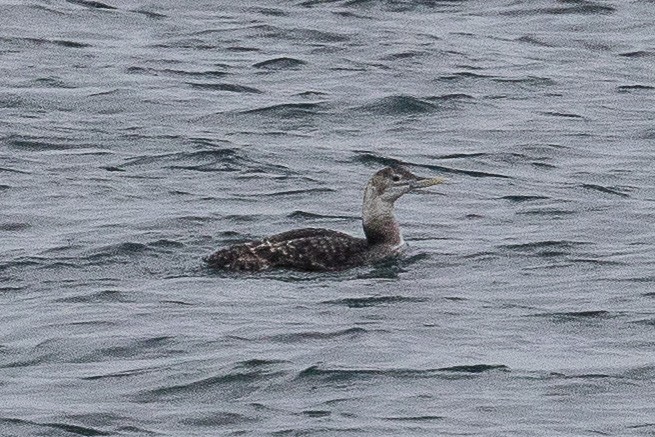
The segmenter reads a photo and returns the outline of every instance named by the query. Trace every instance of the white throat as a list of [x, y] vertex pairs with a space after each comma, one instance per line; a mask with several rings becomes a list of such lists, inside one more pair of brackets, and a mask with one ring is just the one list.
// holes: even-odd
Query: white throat
[[393, 202], [384, 201], [377, 193], [376, 188], [369, 185], [365, 191], [362, 215], [364, 223], [370, 223], [376, 220], [385, 219], [389, 218], [394, 219], [394, 206]]

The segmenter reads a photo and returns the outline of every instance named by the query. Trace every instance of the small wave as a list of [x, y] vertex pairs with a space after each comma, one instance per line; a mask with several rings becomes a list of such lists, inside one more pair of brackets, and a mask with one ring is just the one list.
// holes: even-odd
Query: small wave
[[253, 8], [252, 10], [263, 15], [270, 16], [281, 17], [285, 17], [289, 15], [288, 13], [280, 9], [263, 7], [259, 7], [257, 8]]
[[116, 166], [101, 166], [100, 168], [107, 171], [112, 172], [125, 172], [126, 170]]
[[236, 149], [226, 148], [218, 148], [216, 149], [206, 149], [172, 154], [171, 157], [178, 159], [203, 160], [201, 159], [223, 159], [236, 158], [240, 155]]
[[126, 68], [127, 74], [148, 74], [156, 76], [161, 74], [165, 75], [178, 76], [202, 77], [211, 78], [222, 77], [228, 75], [229, 73], [224, 71], [218, 70], [193, 71], [169, 69], [159, 69], [134, 66]]
[[152, 44], [148, 47], [155, 49], [188, 49], [201, 51], [210, 50], [215, 50], [219, 48], [219, 46], [215, 44], [209, 44], [205, 39], [197, 38], [191, 38], [186, 37], [182, 38], [175, 38], [165, 42]]
[[307, 189], [289, 190], [264, 193], [257, 193], [250, 196], [258, 198], [262, 196], [271, 197], [286, 196], [290, 196], [302, 194], [323, 193], [335, 192], [335, 189], [327, 188], [311, 188]]
[[90, 8], [96, 9], [117, 10], [117, 8], [113, 6], [103, 3], [97, 1], [87, 0], [66, 0], [66, 2]]
[[0, 271], [1, 271], [11, 268], [38, 267], [43, 266], [43, 265], [47, 258], [39, 257], [21, 257], [16, 259], [0, 263]]
[[419, 369], [324, 369], [317, 366], [312, 366], [303, 370], [298, 374], [297, 379], [313, 379], [318, 378], [326, 380], [330, 382], [338, 382], [377, 378], [431, 378], [438, 377], [442, 378], [449, 374], [460, 374], [467, 376], [495, 371], [508, 372], [512, 370], [507, 366], [503, 365], [476, 364], [478, 365], [470, 365], [454, 366], [435, 369], [427, 369], [423, 370]]
[[[340, 33], [306, 28], [307, 27], [297, 28], [290, 28], [271, 25], [256, 25], [249, 28], [255, 32], [255, 36], [265, 38], [268, 40], [284, 40], [297, 41], [305, 43], [321, 44], [330, 43], [340, 43], [350, 40], [349, 36]], [[294, 58], [283, 57], [282, 59], [292, 59]]]
[[508, 196], [503, 196], [499, 199], [507, 200], [512, 202], [517, 203], [529, 202], [539, 200], [545, 200], [550, 198], [546, 196], [530, 195], [506, 195]]
[[591, 2], [581, 2], [581, 4], [573, 6], [560, 8], [547, 8], [544, 12], [552, 14], [578, 14], [587, 15], [610, 14], [616, 12], [615, 8], [610, 6], [604, 5], [595, 4]]
[[0, 167], [0, 172], [12, 173], [25, 174], [30, 174], [32, 173], [26, 170], [18, 170], [14, 168], [4, 167]]
[[380, 115], [396, 115], [423, 114], [433, 112], [437, 110], [437, 106], [425, 100], [406, 95], [392, 95], [376, 100], [373, 102], [360, 106], [354, 109]]
[[511, 179], [511, 176], [493, 173], [470, 170], [455, 169], [450, 167], [430, 164], [418, 164], [402, 161], [392, 158], [385, 157], [368, 151], [356, 150], [354, 152], [356, 155], [354, 159], [355, 162], [367, 165], [373, 164], [377, 166], [391, 166], [395, 165], [419, 167], [443, 173], [462, 174], [468, 176], [479, 178], [483, 178], [487, 177], [496, 178]]
[[363, 150], [355, 150], [356, 157], [352, 160], [356, 163], [360, 163], [365, 165], [386, 166], [402, 165], [406, 165], [406, 163], [402, 161], [392, 158], [385, 157], [380, 155]]
[[17, 292], [19, 292], [25, 290], [25, 287], [7, 286], [0, 286], [0, 293]]
[[290, 34], [293, 39], [304, 41], [310, 41], [320, 43], [340, 43], [350, 41], [350, 36], [334, 32], [319, 31], [314, 29], [295, 29], [290, 31]]
[[481, 373], [495, 370], [506, 371], [504, 372], [510, 371], [510, 367], [503, 365], [475, 364], [477, 365], [463, 365], [447, 367], [441, 368], [436, 370], [443, 372], [471, 373]]
[[111, 89], [103, 91], [96, 92], [88, 94], [89, 97], [105, 96], [118, 94], [121, 91], [117, 88], [113, 88], [115, 89]]
[[545, 87], [554, 86], [558, 83], [552, 79], [544, 77], [528, 76], [524, 78], [498, 78], [492, 79], [496, 82], [532, 86], [530, 87]]
[[16, 135], [10, 135], [5, 140], [7, 146], [14, 149], [32, 152], [59, 150], [80, 149], [93, 147], [86, 144], [82, 144], [62, 142], [58, 142], [54, 139], [50, 140], [45, 140], [35, 137]]
[[553, 169], [558, 168], [554, 165], [542, 162], [531, 162], [531, 166], [532, 165], [536, 167], [547, 169]]
[[629, 378], [633, 380], [644, 381], [652, 382], [655, 378], [655, 365], [646, 365], [628, 369], [624, 372], [619, 375], [619, 377]]
[[98, 380], [111, 379], [129, 377], [149, 373], [155, 371], [155, 369], [147, 368], [142, 369], [132, 369], [104, 374], [80, 377], [81, 380], [93, 381]]
[[633, 52], [629, 52], [621, 53], [619, 56], [631, 58], [640, 58], [655, 57], [655, 52], [653, 51], [631, 51]]
[[151, 11], [144, 9], [137, 9], [132, 11], [132, 12], [143, 15], [149, 18], [154, 19], [161, 19], [168, 18], [168, 16], [167, 15]]
[[630, 197], [629, 195], [620, 191], [616, 188], [612, 187], [607, 187], [599, 185], [593, 184], [582, 184], [581, 187], [588, 190], [596, 191], [608, 194], [616, 195], [618, 196], [627, 198]]
[[43, 42], [52, 44], [64, 47], [75, 48], [82, 48], [91, 47], [91, 44], [78, 42], [74, 41], [64, 40], [42, 40]]
[[464, 298], [459, 296], [446, 296], [442, 298], [449, 301], [459, 302], [463, 302], [469, 300], [468, 298]]
[[122, 164], [111, 166], [116, 171], [124, 170], [125, 167], [137, 167], [155, 165], [159, 167], [166, 163], [170, 163], [166, 168], [173, 169], [179, 169], [201, 171], [234, 171], [241, 170], [247, 166], [246, 161], [236, 149], [228, 148], [216, 148], [214, 149], [206, 149], [187, 152], [172, 153], [157, 155], [149, 155], [130, 158]]
[[240, 93], [251, 93], [260, 94], [263, 92], [257, 88], [234, 84], [224, 83], [199, 83], [189, 82], [187, 84], [194, 88], [196, 88], [213, 91], [224, 91]]
[[253, 64], [254, 68], [269, 70], [285, 70], [298, 69], [307, 64], [306, 62], [298, 59], [287, 57], [281, 57], [268, 60]]
[[219, 411], [219, 412], [204, 413], [196, 416], [182, 419], [181, 423], [185, 425], [201, 427], [208, 427], [212, 428], [230, 425], [243, 425], [257, 420], [257, 419], [236, 413]]
[[393, 61], [409, 59], [413, 59], [419, 57], [427, 55], [425, 52], [416, 51], [408, 50], [410, 51], [405, 51], [397, 53], [393, 53], [382, 57], [381, 59], [384, 60]]
[[421, 164], [409, 163], [408, 165], [426, 169], [443, 173], [461, 174], [464, 175], [477, 178], [485, 178], [489, 177], [491, 178], [512, 179], [512, 177], [506, 175], [495, 173], [470, 170], [458, 169], [439, 165], [429, 164]]
[[247, 114], [260, 115], [270, 117], [287, 119], [302, 118], [318, 114], [324, 105], [320, 103], [308, 103], [286, 103], [274, 105], [243, 111], [240, 114]]
[[396, 295], [391, 296], [380, 296], [356, 298], [346, 298], [324, 301], [321, 303], [336, 305], [344, 305], [353, 308], [360, 308], [401, 303], [413, 303], [430, 301], [426, 298], [411, 297]]
[[286, 361], [281, 360], [253, 359], [237, 362], [235, 367], [242, 368], [251, 368], [266, 367], [285, 363]]
[[387, 371], [383, 370], [367, 369], [323, 369], [317, 366], [312, 366], [303, 370], [298, 374], [297, 379], [317, 379], [315, 378], [326, 379], [332, 381], [346, 381], [354, 379], [360, 379], [386, 375], [391, 376], [401, 371], [399, 370], [391, 370]]
[[184, 243], [172, 240], [166, 239], [161, 239], [148, 243], [148, 246], [153, 248], [168, 249], [179, 249], [185, 247]]
[[195, 304], [186, 302], [179, 300], [174, 300], [164, 299], [159, 301], [160, 303], [165, 304], [175, 305], [182, 306], [192, 306]]
[[94, 254], [86, 258], [92, 260], [109, 257], [126, 256], [132, 256], [136, 254], [140, 254], [148, 251], [148, 247], [146, 244], [133, 242], [125, 242], [106, 246], [100, 249]]
[[459, 71], [461, 72], [456, 72], [450, 75], [440, 76], [436, 81], [446, 81], [450, 82], [450, 81], [473, 80], [477, 80], [493, 78], [494, 76], [487, 75], [465, 71]]
[[488, 155], [488, 153], [478, 152], [475, 152], [471, 153], [458, 153], [443, 155], [436, 156], [435, 158], [440, 160], [463, 159], [471, 158], [484, 157]]
[[197, 165], [172, 165], [167, 167], [168, 169], [175, 170], [185, 170], [201, 172], [215, 172], [234, 171], [232, 170], [226, 170], [223, 168], [218, 168], [211, 164], [201, 164]]
[[186, 383], [171, 385], [157, 388], [140, 392], [136, 397], [142, 402], [154, 402], [173, 399], [178, 397], [191, 396], [204, 396], [202, 395], [221, 397], [222, 399], [229, 398], [238, 398], [246, 395], [258, 389], [262, 383], [269, 382], [272, 377], [279, 376], [283, 376], [286, 372], [270, 372], [263, 369], [259, 369], [246, 372], [230, 372], [220, 375], [208, 377]]
[[497, 246], [500, 248], [524, 253], [528, 252], [540, 255], [551, 255], [568, 254], [575, 248], [584, 245], [591, 244], [587, 242], [583, 242], [566, 240], [544, 240], [535, 242], [503, 245]]
[[518, 214], [525, 215], [539, 215], [555, 217], [559, 217], [564, 216], [573, 215], [579, 212], [574, 210], [569, 210], [558, 208], [545, 208], [541, 207], [543, 208], [538, 208], [530, 210], [524, 211], [519, 211]]
[[45, 432], [47, 436], [52, 434], [50, 433], [59, 433], [63, 432], [76, 435], [92, 437], [97, 436], [108, 436], [113, 434], [99, 429], [95, 428], [64, 423], [50, 422], [39, 422], [21, 419], [9, 418], [0, 418], [0, 423], [2, 426], [4, 432], [10, 432], [9, 430], [11, 426], [19, 426], [23, 432], [31, 428], [34, 433], [40, 435]]
[[0, 95], [0, 108], [4, 108], [8, 109], [21, 107], [24, 103], [24, 100], [20, 96], [13, 94], [7, 94], [3, 95]]
[[332, 413], [331, 411], [323, 410], [303, 410], [302, 413], [304, 415], [313, 418], [318, 418], [329, 417]]
[[614, 317], [611, 313], [605, 310], [590, 310], [586, 311], [558, 312], [534, 314], [533, 317], [540, 317], [549, 318], [556, 322], [565, 322], [608, 319]]
[[10, 222], [5, 222], [7, 223], [0, 223], [0, 231], [9, 232], [16, 232], [21, 231], [27, 229], [28, 229], [32, 226], [28, 223]]
[[[188, 139], [190, 139], [192, 143], [201, 146], [205, 147], [218, 148], [223, 147], [227, 144], [231, 144], [231, 142], [227, 140], [223, 140], [214, 138], [198, 137], [192, 137]], [[225, 148], [221, 150], [226, 150]]]
[[562, 373], [556, 372], [552, 372], [547, 375], [548, 380], [549, 379], [603, 379], [615, 377], [615, 376], [607, 374], [590, 373], [588, 374], [579, 374], [567, 375]]
[[262, 50], [260, 49], [255, 47], [237, 46], [229, 46], [231, 47], [226, 47], [225, 50], [235, 52], [246, 52], [244, 53], [251, 52], [259, 52]]
[[604, 259], [590, 258], [573, 258], [569, 260], [571, 263], [586, 264], [602, 266], [624, 266], [629, 264], [622, 261], [617, 261]]
[[311, 90], [309, 91], [305, 91], [294, 95], [296, 95], [300, 97], [312, 98], [317, 97], [323, 97], [328, 95], [327, 93], [318, 91]]
[[14, 43], [21, 44], [26, 43], [32, 45], [50, 45], [71, 48], [82, 48], [91, 47], [90, 44], [67, 40], [53, 39], [31, 38], [30, 37], [16, 38], [0, 37], [0, 42], [5, 42], [10, 44]]
[[93, 304], [102, 303], [131, 303], [136, 301], [133, 293], [127, 293], [123, 291], [110, 289], [111, 290], [104, 290], [83, 295], [80, 295], [56, 299], [57, 302], [68, 303], [95, 303]]
[[[326, 4], [340, 3], [342, 7], [367, 9], [373, 6], [382, 10], [395, 13], [414, 12], [429, 10], [445, 10], [458, 11], [462, 9], [458, 7], [464, 0], [446, 0], [436, 1], [430, 0], [408, 1], [400, 1], [396, 0], [379, 2], [370, 0], [305, 0], [298, 4], [303, 7], [310, 8]], [[336, 11], [335, 13], [340, 15], [360, 17], [361, 16], [347, 11]]]
[[346, 220], [357, 219], [360, 217], [351, 216], [337, 215], [333, 215], [319, 214], [307, 212], [299, 210], [296, 210], [286, 216], [293, 219], [304, 220], [309, 220], [332, 219], [341, 219]]
[[[157, 240], [145, 243], [135, 242], [126, 242], [108, 245], [95, 250], [82, 259], [93, 264], [113, 259], [122, 259], [140, 257], [148, 253], [171, 253], [176, 249], [184, 247], [184, 244], [173, 240], [163, 239]], [[73, 267], [78, 264], [72, 263]]]
[[448, 102], [452, 101], [471, 100], [475, 98], [469, 94], [459, 93], [451, 93], [437, 96], [426, 97], [425, 100], [432, 102]]
[[649, 319], [642, 319], [634, 321], [630, 322], [638, 325], [655, 326], [655, 318], [651, 318]]
[[271, 336], [265, 338], [275, 341], [286, 343], [294, 343], [309, 340], [327, 340], [337, 338], [347, 337], [351, 338], [360, 336], [367, 333], [368, 331], [362, 328], [355, 327], [339, 331], [329, 332], [314, 332], [316, 331], [294, 333], [282, 334]]
[[193, 71], [183, 70], [168, 69], [159, 70], [163, 73], [171, 75], [187, 76], [194, 77], [204, 77], [211, 78], [222, 77], [230, 74], [227, 71], [217, 70]]
[[456, 169], [448, 167], [435, 165], [424, 165], [424, 167], [441, 172], [445, 173], [460, 174], [472, 177], [479, 178], [493, 178], [510, 179], [513, 177], [505, 175], [496, 173], [485, 172], [470, 170]]
[[58, 77], [44, 77], [42, 78], [38, 78], [32, 81], [35, 88], [42, 87], [49, 88], [53, 88], [72, 89], [76, 87], [66, 83]]
[[343, 0], [307, 0], [300, 2], [298, 5], [302, 7], [311, 7], [317, 5], [332, 3], [336, 3], [341, 1]]
[[612, 375], [604, 374], [581, 374], [579, 375], [573, 375], [569, 376], [570, 378], [589, 379], [601, 379], [612, 378]]
[[150, 352], [152, 355], [157, 355], [164, 351], [170, 354], [172, 351], [168, 348], [174, 344], [174, 338], [169, 336], [159, 336], [150, 338], [136, 339], [131, 339], [124, 344], [120, 344], [104, 347], [84, 357], [84, 361], [94, 361], [103, 362], [108, 360], [113, 361], [120, 359], [131, 359], [137, 357], [142, 357]]
[[519, 37], [515, 40], [518, 42], [523, 42], [535, 45], [541, 47], [554, 47], [554, 45], [550, 43], [548, 43], [539, 38], [532, 35], [527, 35]]
[[638, 91], [648, 91], [655, 90], [655, 87], [647, 85], [636, 84], [634, 85], [626, 85], [618, 86], [617, 88], [618, 92], [627, 93], [627, 92]]
[[325, 215], [307, 212], [297, 210], [287, 215], [287, 217], [295, 219], [308, 220], [312, 220], [331, 217]]
[[572, 113], [566, 113], [555, 111], [544, 111], [539, 113], [550, 116], [567, 118], [576, 119], [584, 119], [584, 117], [580, 115]]
[[550, 14], [551, 15], [572, 15], [576, 14], [585, 15], [613, 14], [617, 10], [610, 6], [600, 5], [585, 1], [573, 6], [544, 8], [524, 9], [519, 9], [507, 11], [503, 11], [499, 13], [500, 15], [513, 16], [524, 16]]
[[446, 418], [443, 416], [427, 415], [425, 416], [413, 416], [401, 417], [397, 416], [393, 417], [383, 417], [382, 420], [395, 421], [403, 421], [401, 422], [410, 421], [415, 421], [422, 422], [427, 421], [442, 420]]
[[640, 424], [632, 425], [627, 426], [628, 429], [635, 429], [652, 428], [653, 430], [653, 432], [648, 433], [651, 434], [655, 433], [655, 422], [652, 423], [644, 423]]

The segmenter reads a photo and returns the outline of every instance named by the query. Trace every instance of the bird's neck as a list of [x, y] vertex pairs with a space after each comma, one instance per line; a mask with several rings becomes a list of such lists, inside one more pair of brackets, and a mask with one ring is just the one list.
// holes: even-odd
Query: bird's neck
[[387, 244], [396, 246], [402, 244], [403, 241], [398, 223], [395, 218], [394, 213], [394, 206], [393, 202], [383, 201], [378, 194], [374, 187], [369, 186], [365, 191], [362, 216], [364, 232], [369, 245]]

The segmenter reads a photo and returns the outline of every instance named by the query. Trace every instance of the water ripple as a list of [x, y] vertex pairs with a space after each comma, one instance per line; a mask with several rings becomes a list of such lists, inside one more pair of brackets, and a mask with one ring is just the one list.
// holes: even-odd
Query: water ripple
[[277, 58], [271, 59], [254, 64], [253, 67], [260, 69], [271, 70], [285, 70], [298, 69], [307, 64], [307, 63], [301, 60], [293, 58], [286, 57]]
[[[74, 0], [0, 3], [0, 111], [0, 348], [1, 435], [441, 435], [486, 433], [492, 435], [640, 435], [653, 428], [643, 413], [652, 409], [654, 299], [653, 158], [654, 121], [652, 3], [635, 1], [552, 0], [481, 2], [461, 0], [313, 0], [251, 2], [129, 2]], [[387, 165], [404, 165], [421, 176], [446, 176], [448, 183], [398, 201], [397, 213], [409, 251], [384, 263], [332, 274], [276, 271], [245, 275], [212, 272], [200, 260], [216, 247], [311, 224], [358, 234], [363, 186], [372, 173]]]

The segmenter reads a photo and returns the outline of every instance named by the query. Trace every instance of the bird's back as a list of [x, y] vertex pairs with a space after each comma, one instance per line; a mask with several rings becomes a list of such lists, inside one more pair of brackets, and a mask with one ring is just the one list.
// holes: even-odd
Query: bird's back
[[265, 239], [238, 244], [218, 251], [204, 259], [210, 266], [228, 270], [255, 271], [262, 270], [273, 267], [279, 267], [310, 271], [336, 271], [362, 264], [367, 261], [368, 243], [364, 238], [356, 238], [344, 233], [332, 230], [313, 228], [304, 228], [274, 235]]

